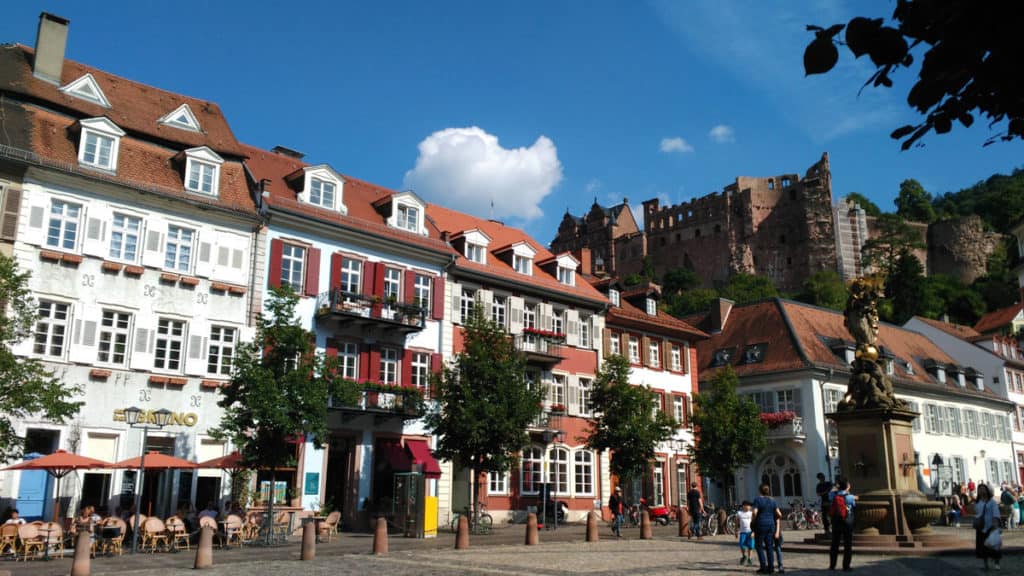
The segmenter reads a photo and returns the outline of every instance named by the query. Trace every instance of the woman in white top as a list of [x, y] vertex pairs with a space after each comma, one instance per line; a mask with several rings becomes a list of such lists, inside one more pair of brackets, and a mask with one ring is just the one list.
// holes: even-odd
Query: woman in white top
[[977, 500], [974, 506], [975, 510], [976, 544], [976, 556], [984, 560], [984, 567], [987, 571], [989, 567], [989, 557], [994, 560], [996, 570], [1000, 569], [1001, 550], [992, 550], [984, 545], [985, 540], [992, 530], [999, 530], [1001, 521], [998, 503], [992, 496], [991, 488], [986, 484], [977, 485]]

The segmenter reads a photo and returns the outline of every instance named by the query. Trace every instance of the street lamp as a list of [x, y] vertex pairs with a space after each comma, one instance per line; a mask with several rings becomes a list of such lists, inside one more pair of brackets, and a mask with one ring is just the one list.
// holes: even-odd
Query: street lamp
[[[542, 440], [544, 445], [544, 449], [542, 457], [542, 464], [544, 493], [542, 499], [542, 523], [546, 522], [546, 510], [547, 500], [551, 495], [550, 478], [550, 474], [548, 466], [548, 446], [562, 434], [561, 430], [553, 429], [545, 429], [542, 433]], [[557, 515], [558, 511], [557, 504], [553, 513], [554, 521], [554, 529], [557, 529]]]
[[140, 416], [144, 413], [139, 407], [131, 407], [124, 410], [125, 420], [129, 427], [142, 429], [142, 447], [139, 468], [137, 472], [135, 486], [135, 510], [131, 554], [135, 554], [137, 550], [138, 537], [141, 527], [139, 526], [140, 518], [141, 500], [143, 489], [144, 466], [148, 433], [148, 429], [160, 429], [169, 424], [172, 413], [166, 409], [161, 409], [150, 413], [150, 417], [140, 422]]

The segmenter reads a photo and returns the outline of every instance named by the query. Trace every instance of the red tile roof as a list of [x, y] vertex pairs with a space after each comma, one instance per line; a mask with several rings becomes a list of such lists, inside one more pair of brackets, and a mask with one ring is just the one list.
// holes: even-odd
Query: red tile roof
[[397, 192], [340, 173], [343, 179], [342, 198], [348, 214], [344, 214], [297, 200], [297, 191], [289, 185], [287, 178], [297, 172], [312, 166], [296, 158], [243, 144], [242, 148], [247, 158], [245, 163], [256, 181], [267, 180], [264, 190], [269, 193], [268, 203], [271, 207], [301, 214], [342, 225], [359, 229], [366, 232], [445, 253], [455, 254], [452, 248], [440, 239], [440, 232], [429, 220], [425, 219], [428, 237], [388, 226], [385, 217], [373, 205]]
[[[591, 300], [598, 304], [607, 304], [607, 298], [582, 279], [578, 279], [575, 286], [569, 286], [561, 283], [537, 265], [537, 263], [551, 258], [553, 254], [540, 243], [519, 229], [507, 226], [502, 223], [473, 216], [434, 204], [428, 204], [427, 215], [439, 229], [452, 235], [471, 229], [478, 229], [491, 239], [486, 264], [481, 264], [468, 260], [462, 254], [458, 255], [455, 267], [466, 271], [482, 273], [512, 281], [529, 284], [543, 290]], [[495, 255], [495, 251], [519, 242], [527, 242], [535, 252], [532, 276], [526, 276], [515, 271], [510, 265]]]
[[1016, 304], [990, 312], [981, 317], [974, 327], [977, 332], [982, 333], [994, 332], [999, 331], [1010, 325], [1012, 321], [1022, 310], [1022, 303], [1016, 303]]
[[[178, 145], [182, 148], [207, 146], [223, 155], [240, 156], [242, 150], [219, 107], [215, 103], [170, 92], [120, 77], [65, 58], [62, 70], [61, 86], [67, 85], [88, 73], [92, 75], [110, 103], [110, 108], [61, 92], [57, 86], [35, 77], [32, 72], [34, 48], [16, 44], [0, 46], [0, 91], [16, 94], [25, 98], [45, 102], [50, 106], [80, 118], [105, 116], [127, 132]], [[187, 103], [201, 126], [202, 132], [195, 132], [161, 124], [157, 120]]]
[[606, 325], [610, 327], [619, 326], [628, 326], [635, 327], [671, 337], [693, 341], [708, 338], [707, 334], [695, 328], [686, 322], [676, 318], [659, 309], [656, 316], [650, 315], [628, 302], [620, 299], [621, 306], [609, 306], [606, 315]]
[[971, 340], [982, 335], [972, 327], [927, 318], [920, 316], [914, 316], [915, 319], [954, 337], [964, 340]]

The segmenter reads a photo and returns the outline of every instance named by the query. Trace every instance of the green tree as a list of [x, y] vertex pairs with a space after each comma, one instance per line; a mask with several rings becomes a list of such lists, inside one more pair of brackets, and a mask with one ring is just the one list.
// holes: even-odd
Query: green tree
[[901, 182], [899, 192], [895, 202], [897, 209], [897, 215], [907, 220], [918, 222], [929, 223], [935, 220], [935, 213], [932, 203], [932, 197], [919, 182], [913, 179], [908, 179]]
[[[1016, 39], [1022, 24], [1021, 10], [1017, 2], [978, 2], [974, 0], [916, 1], [898, 0], [888, 26], [882, 18], [855, 17], [847, 23], [827, 27], [807, 26], [815, 36], [804, 52], [804, 68], [808, 75], [829, 72], [839, 60], [837, 45], [846, 46], [855, 58], [867, 54], [876, 70], [863, 85], [893, 87], [893, 73], [902, 68], [911, 69], [915, 63], [915, 51], [921, 62], [916, 82], [907, 95], [907, 104], [925, 118], [918, 124], [902, 126], [891, 133], [893, 139], [903, 139], [902, 149], [910, 148], [931, 130], [940, 135], [949, 132], [956, 121], [967, 127], [972, 126], [976, 113], [987, 117], [990, 127], [1005, 122], [1006, 132], [991, 137], [986, 143], [1024, 138], [1024, 84], [1018, 80], [1020, 47]], [[836, 39], [845, 28], [844, 42]]]
[[855, 192], [851, 192], [844, 198], [848, 202], [852, 202], [858, 204], [865, 212], [867, 216], [876, 217], [880, 216], [882, 213], [881, 209], [873, 202], [862, 194]]
[[[230, 383], [220, 389], [222, 396], [217, 404], [225, 410], [215, 436], [229, 439], [238, 447], [247, 468], [270, 470], [270, 483], [274, 486], [277, 468], [294, 465], [296, 439], [312, 438], [327, 439], [326, 415], [329, 398], [344, 405], [355, 405], [358, 399], [357, 385], [338, 376], [336, 359], [316, 353], [314, 334], [302, 327], [295, 311], [298, 297], [289, 287], [271, 289], [266, 304], [267, 312], [258, 317], [256, 336], [252, 342], [242, 343], [236, 348]], [[273, 491], [271, 489], [269, 507], [273, 506]]]
[[82, 403], [72, 399], [82, 392], [78, 387], [66, 385], [58, 379], [39, 361], [32, 358], [16, 357], [10, 348], [32, 335], [37, 319], [38, 309], [28, 287], [30, 272], [22, 272], [14, 259], [0, 254], [0, 302], [6, 303], [4, 312], [0, 317], [0, 461], [7, 461], [21, 457], [25, 439], [18, 436], [12, 421], [33, 417], [56, 423], [62, 423], [79, 411]]
[[780, 294], [769, 277], [746, 274], [736, 274], [731, 277], [726, 285], [720, 291], [721, 296], [732, 300], [739, 305], [760, 300], [776, 297]]
[[848, 295], [846, 286], [839, 274], [831, 270], [823, 270], [814, 274], [805, 281], [801, 292], [796, 296], [796, 300], [819, 306], [836, 310], [843, 310], [846, 305]]
[[915, 315], [925, 315], [924, 310], [929, 307], [937, 307], [933, 300], [925, 300], [932, 295], [927, 292], [923, 266], [917, 258], [907, 250], [902, 250], [897, 257], [892, 271], [886, 278], [886, 295], [891, 304], [891, 309], [880, 308], [880, 315], [886, 320], [895, 324], [901, 325]]
[[587, 436], [587, 444], [592, 450], [611, 450], [610, 470], [624, 482], [641, 477], [648, 471], [654, 459], [657, 444], [670, 438], [676, 425], [671, 417], [663, 411], [655, 409], [656, 395], [648, 387], [630, 384], [630, 363], [621, 355], [612, 355], [605, 359], [596, 376], [592, 399], [596, 417]]
[[689, 268], [681, 267], [667, 271], [662, 279], [662, 285], [663, 295], [670, 295], [679, 294], [697, 288], [701, 285], [701, 280], [697, 273]]
[[718, 291], [713, 289], [695, 288], [684, 292], [670, 295], [663, 299], [663, 306], [668, 313], [675, 316], [682, 316], [707, 311], [710, 307], [713, 301], [719, 296]]
[[733, 484], [735, 470], [752, 463], [756, 457], [765, 450], [767, 426], [761, 422], [758, 408], [749, 397], [739, 396], [736, 391], [739, 381], [731, 367], [727, 365], [717, 371], [711, 381], [710, 389], [699, 393], [694, 398], [693, 422], [700, 441], [691, 450], [691, 454], [702, 475], [721, 483], [726, 487], [726, 493], [731, 494], [729, 487]]
[[427, 427], [438, 437], [436, 454], [471, 472], [470, 476], [475, 504], [480, 497], [480, 474], [486, 472], [500, 472], [509, 470], [523, 448], [529, 444], [528, 426], [540, 413], [545, 391], [539, 386], [530, 386], [526, 378], [525, 356], [518, 351], [502, 327], [483, 315], [482, 308], [478, 304], [464, 326], [463, 350], [455, 356], [453, 365], [446, 367], [434, 377], [436, 409], [426, 415]]
[[1019, 288], [1017, 278], [1010, 263], [1016, 261], [1017, 242], [1011, 237], [1000, 244], [988, 260], [986, 275], [975, 280], [971, 287], [985, 302], [987, 310], [995, 310], [1009, 306], [1016, 302], [1019, 297]]
[[978, 215], [988, 227], [1002, 233], [1010, 233], [1012, 227], [1024, 217], [1024, 169], [1017, 168], [1010, 175], [996, 174], [967, 188], [937, 196], [933, 202], [936, 212], [943, 218]]
[[899, 262], [900, 255], [914, 249], [919, 249], [924, 247], [920, 232], [904, 221], [900, 216], [893, 214], [884, 214], [876, 220], [877, 234], [865, 242], [862, 248], [862, 262], [865, 267], [872, 267], [887, 276], [893, 274]]
[[918, 313], [929, 318], [941, 319], [947, 314], [951, 322], [966, 325], [974, 325], [986, 310], [984, 300], [980, 294], [956, 279], [945, 275], [932, 275], [924, 278], [924, 294], [921, 302], [918, 306]]

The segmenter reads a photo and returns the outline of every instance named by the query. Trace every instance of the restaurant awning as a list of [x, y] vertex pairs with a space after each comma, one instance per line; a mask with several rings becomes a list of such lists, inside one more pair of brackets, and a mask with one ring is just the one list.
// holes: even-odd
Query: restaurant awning
[[421, 466], [421, 470], [426, 478], [437, 479], [441, 477], [441, 471], [438, 461], [433, 457], [426, 440], [413, 440], [411, 439], [406, 441], [406, 447], [412, 456], [412, 462]]
[[411, 470], [412, 462], [409, 455], [401, 445], [396, 443], [390, 443], [383, 446], [384, 456], [393, 471], [400, 472], [407, 472]]

